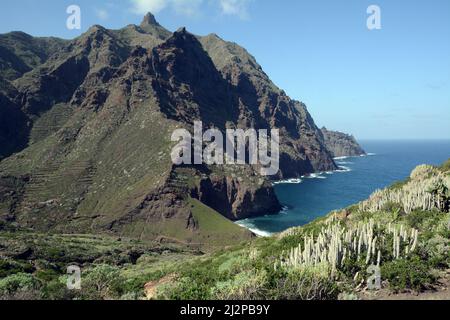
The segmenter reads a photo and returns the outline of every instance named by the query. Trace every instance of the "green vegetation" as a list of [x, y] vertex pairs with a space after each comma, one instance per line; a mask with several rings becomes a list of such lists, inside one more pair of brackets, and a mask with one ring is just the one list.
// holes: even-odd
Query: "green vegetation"
[[228, 244], [238, 243], [245, 239], [251, 239], [250, 235], [247, 230], [230, 221], [215, 211], [195, 199], [190, 198], [188, 202], [190, 206], [196, 225], [196, 239], [199, 239], [201, 243], [208, 243], [208, 247], [214, 246], [221, 247]]
[[2, 53], [0, 59], [0, 67], [3, 77], [9, 80], [13, 80], [21, 76], [25, 73], [45, 62], [49, 57], [51, 55], [62, 48], [66, 41], [61, 39], [53, 38], [35, 38], [27, 34], [20, 32], [12, 32], [10, 33], [0, 35], [0, 52]]
[[[199, 225], [197, 238], [209, 243], [207, 253], [192, 249], [194, 244], [169, 245], [103, 236], [73, 235], [43, 235], [20, 231], [0, 233], [0, 270], [0, 294], [2, 298], [31, 299], [229, 299], [321, 299], [356, 298], [367, 285], [370, 265], [379, 265], [383, 286], [394, 292], [414, 291], [418, 292], [432, 288], [442, 273], [450, 268], [450, 215], [445, 206], [435, 206], [429, 210], [416, 209], [406, 212], [401, 196], [397, 203], [388, 192], [402, 194], [420, 179], [433, 180], [441, 175], [434, 168], [424, 168], [409, 181], [384, 191], [379, 210], [363, 211], [365, 203], [353, 206], [341, 212], [334, 212], [303, 227], [291, 229], [272, 237], [255, 239], [238, 245], [228, 245], [243, 235], [243, 230], [191, 197], [187, 200], [191, 209], [194, 228]], [[72, 263], [82, 267], [82, 290], [69, 291], [66, 287], [66, 267]], [[373, 195], [370, 200], [370, 208], [376, 207]], [[392, 199], [385, 202], [383, 196]], [[438, 170], [446, 175], [447, 171]]]
[[37, 290], [38, 290], [39, 284], [35, 277], [29, 274], [21, 273], [17, 273], [9, 276], [0, 280], [0, 295], [3, 299], [8, 298], [17, 298], [24, 297], [31, 298], [35, 295]]
[[418, 292], [426, 288], [436, 280], [430, 271], [431, 269], [428, 262], [420, 259], [420, 257], [416, 256], [414, 258], [406, 260], [399, 260], [385, 263], [382, 268], [381, 272], [383, 279], [388, 280], [390, 288], [396, 291], [402, 291], [406, 289], [412, 289]]

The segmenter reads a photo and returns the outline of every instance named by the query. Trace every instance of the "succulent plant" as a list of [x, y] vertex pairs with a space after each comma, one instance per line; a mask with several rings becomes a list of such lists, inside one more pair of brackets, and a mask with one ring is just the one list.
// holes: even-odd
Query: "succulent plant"
[[[275, 269], [280, 268], [293, 268], [312, 267], [326, 264], [332, 267], [330, 269], [333, 275], [344, 263], [348, 259], [353, 258], [364, 261], [368, 265], [375, 264], [379, 266], [382, 261], [382, 256], [383, 248], [389, 245], [392, 249], [392, 256], [396, 259], [406, 258], [411, 253], [416, 250], [418, 242], [418, 231], [414, 229], [409, 229], [401, 225], [394, 225], [390, 224], [385, 228], [381, 227], [379, 224], [375, 226], [374, 221], [361, 222], [356, 225], [348, 228], [335, 219], [331, 218], [323, 227], [317, 236], [311, 234], [304, 236], [302, 243], [288, 251], [283, 253], [278, 262], [274, 265]], [[284, 236], [296, 235], [295, 228], [284, 234]], [[388, 244], [388, 239], [392, 239], [392, 243]]]

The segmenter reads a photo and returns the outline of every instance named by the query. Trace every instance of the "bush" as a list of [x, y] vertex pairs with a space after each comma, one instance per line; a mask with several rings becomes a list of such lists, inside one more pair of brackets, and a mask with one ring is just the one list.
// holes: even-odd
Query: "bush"
[[425, 244], [423, 249], [429, 257], [428, 260], [431, 266], [435, 268], [444, 269], [448, 269], [450, 266], [450, 249], [449, 238], [445, 238], [438, 235], [431, 239]]
[[35, 274], [36, 278], [42, 281], [43, 283], [50, 282], [55, 279], [59, 278], [60, 274], [56, 271], [52, 269], [40, 269], [42, 270], [38, 270]]
[[405, 214], [403, 210], [403, 206], [401, 204], [390, 201], [391, 202], [388, 202], [383, 206], [382, 211], [387, 212], [391, 212], [392, 214], [393, 221], [397, 221], [399, 217]]
[[247, 271], [238, 274], [230, 280], [225, 282], [218, 282], [212, 290], [212, 295], [214, 299], [221, 300], [259, 300], [265, 298], [265, 294], [267, 290], [266, 286], [267, 284], [267, 274], [264, 272], [257, 273], [252, 271]]
[[118, 299], [122, 294], [122, 289], [123, 279], [120, 274], [120, 269], [116, 267], [107, 265], [99, 265], [86, 272], [86, 274], [82, 275], [81, 284], [82, 288], [80, 294], [82, 299], [93, 300], [105, 300]]
[[432, 229], [438, 225], [440, 220], [443, 216], [441, 212], [435, 210], [429, 211], [416, 210], [406, 215], [406, 221], [410, 227], [430, 233], [432, 236], [436, 232]]
[[426, 288], [430, 285], [435, 282], [435, 279], [430, 272], [430, 266], [418, 256], [415, 256], [409, 259], [404, 259], [388, 262], [381, 267], [381, 272], [382, 278], [388, 280], [390, 288], [396, 292], [405, 290], [406, 289], [410, 289], [419, 292]]
[[18, 273], [7, 277], [0, 280], [0, 296], [4, 299], [22, 299], [20, 300], [36, 299], [38, 295], [38, 291], [40, 284], [38, 280], [29, 274], [22, 273]]
[[59, 277], [61, 278], [50, 280], [52, 281], [47, 282], [45, 286], [41, 290], [41, 295], [42, 299], [47, 300], [70, 300], [74, 299], [76, 295], [76, 291], [70, 290], [67, 287], [66, 281], [67, 281], [66, 277]]
[[330, 276], [328, 270], [322, 270], [318, 267], [301, 270], [292, 270], [284, 274], [272, 275], [273, 279], [272, 279], [274, 286], [271, 290], [269, 296], [264, 298], [279, 300], [337, 300], [339, 293], [337, 286]]
[[[144, 273], [134, 277], [127, 279], [120, 285], [123, 296], [127, 297], [131, 297], [136, 296], [140, 297], [144, 296], [144, 287], [148, 282], [157, 280], [162, 278], [166, 274], [160, 270], [150, 273]], [[131, 299], [134, 300], [136, 299]]]
[[209, 293], [209, 288], [210, 288], [207, 284], [200, 282], [188, 277], [182, 277], [184, 278], [179, 278], [172, 282], [168, 282], [163, 284], [158, 287], [157, 296], [157, 300], [208, 300], [212, 298]]
[[441, 171], [444, 172], [450, 171], [450, 159], [446, 161], [440, 168]]
[[31, 264], [24, 262], [17, 262], [12, 260], [8, 260], [4, 259], [5, 260], [0, 260], [0, 278], [4, 278], [9, 276], [12, 275], [20, 273], [31, 273], [35, 270]]

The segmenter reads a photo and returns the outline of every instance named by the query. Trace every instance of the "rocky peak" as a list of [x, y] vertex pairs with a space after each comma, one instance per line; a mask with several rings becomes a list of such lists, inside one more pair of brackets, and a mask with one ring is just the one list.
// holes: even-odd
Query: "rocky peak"
[[183, 35], [181, 34], [186, 34], [188, 33], [186, 29], [186, 27], [180, 27], [175, 33], [175, 34], [179, 34]]
[[108, 39], [111, 40], [112, 37], [109, 31], [102, 26], [100, 25], [95, 25], [91, 27], [79, 38], [75, 40], [71, 43], [82, 47], [90, 47], [94, 44], [98, 45], [99, 46]]
[[200, 51], [202, 54], [207, 55], [203, 48], [201, 44], [198, 40], [196, 36], [188, 32], [184, 26], [173, 33], [173, 34], [161, 47], [176, 47], [181, 49], [185, 49], [190, 48], [191, 50]]
[[148, 12], [144, 17], [142, 23], [141, 21], [140, 27], [144, 29], [149, 26], [160, 26], [158, 22], [156, 21], [155, 17], [152, 13]]
[[100, 25], [94, 25], [88, 29], [80, 38], [80, 40], [84, 40], [85, 41], [89, 39], [91, 40], [94, 39], [101, 39], [105, 37], [111, 37], [110, 34], [109, 30]]

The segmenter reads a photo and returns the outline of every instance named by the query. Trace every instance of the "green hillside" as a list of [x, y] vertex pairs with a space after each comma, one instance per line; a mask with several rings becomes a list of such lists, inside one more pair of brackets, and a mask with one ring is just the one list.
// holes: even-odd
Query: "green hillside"
[[[66, 299], [80, 298], [86, 299], [264, 299], [371, 299], [392, 294], [414, 292], [414, 297], [423, 293], [433, 299], [433, 294], [448, 295], [448, 287], [441, 287], [440, 282], [448, 283], [450, 263], [450, 215], [449, 210], [450, 160], [441, 167], [420, 166], [414, 170], [408, 180], [376, 192], [367, 200], [341, 211], [334, 212], [303, 227], [294, 228], [267, 238], [260, 238], [230, 246], [234, 239], [232, 233], [239, 237], [241, 229], [196, 200], [189, 201], [193, 213], [192, 225], [200, 225], [198, 237], [211, 245], [201, 250], [194, 242], [189, 245], [181, 243], [168, 245], [161, 238], [159, 243], [100, 236], [72, 235], [42, 235], [4, 230], [0, 234], [0, 254], [3, 258], [0, 267], [0, 293], [5, 297], [20, 297]], [[81, 291], [66, 291], [64, 269], [69, 262], [83, 266], [84, 284]], [[380, 269], [382, 288], [373, 291], [369, 290], [367, 281], [371, 274], [370, 266]], [[97, 283], [108, 283], [99, 289]]]

